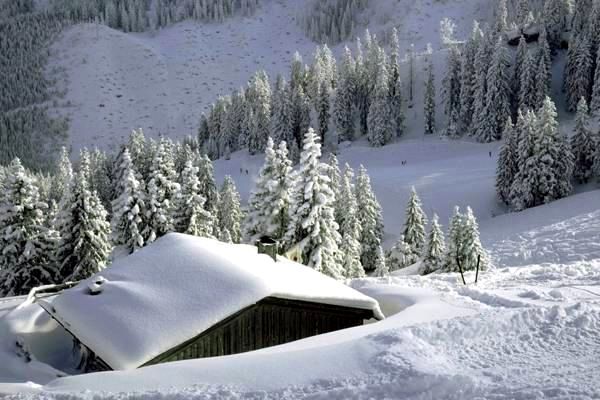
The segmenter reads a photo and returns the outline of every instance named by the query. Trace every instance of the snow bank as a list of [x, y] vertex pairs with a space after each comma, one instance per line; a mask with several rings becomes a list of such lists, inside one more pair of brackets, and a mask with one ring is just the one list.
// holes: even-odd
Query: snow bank
[[236, 312], [269, 296], [308, 301], [372, 310], [376, 317], [383, 318], [377, 302], [349, 287], [309, 268], [282, 258], [276, 263], [268, 256], [258, 254], [255, 246], [226, 244], [214, 240], [178, 234], [169, 234], [134, 254], [117, 261], [100, 274], [105, 279], [100, 294], [91, 295], [89, 285], [97, 280], [99, 276], [94, 276], [53, 299], [51, 305], [55, 311], [55, 316], [86, 345], [114, 369], [131, 369], [136, 368], [173, 347], [195, 336]]

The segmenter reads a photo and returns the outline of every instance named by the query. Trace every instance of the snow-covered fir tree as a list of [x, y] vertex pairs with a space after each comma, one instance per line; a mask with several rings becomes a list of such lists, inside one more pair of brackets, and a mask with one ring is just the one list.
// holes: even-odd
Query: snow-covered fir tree
[[453, 214], [450, 219], [448, 227], [447, 246], [443, 264], [443, 270], [446, 272], [458, 272], [459, 268], [456, 261], [460, 251], [463, 238], [464, 216], [460, 211], [459, 207], [455, 206]]
[[471, 208], [467, 206], [467, 210], [462, 219], [462, 225], [461, 229], [460, 240], [458, 243], [458, 259], [463, 271], [476, 270], [479, 258], [479, 269], [483, 271], [487, 269], [488, 265], [488, 256], [480, 241], [478, 225], [475, 217]]
[[383, 224], [381, 207], [375, 196], [370, 183], [370, 178], [365, 167], [361, 165], [357, 177], [355, 190], [358, 208], [358, 218], [361, 228], [360, 242], [362, 246], [361, 255], [361, 263], [366, 271], [372, 271], [376, 268], [375, 261], [377, 247], [382, 243], [383, 233]]
[[117, 168], [116, 172], [119, 179], [116, 185], [116, 192], [118, 195], [112, 202], [111, 237], [113, 245], [122, 247], [130, 254], [143, 247], [145, 242], [142, 232], [144, 231], [145, 195], [143, 183], [138, 180], [138, 175], [127, 148], [126, 147], [120, 158], [120, 163]]
[[487, 83], [485, 115], [488, 120], [486, 127], [490, 129], [485, 129], [479, 132], [478, 140], [484, 142], [500, 139], [507, 118], [511, 115], [510, 98], [511, 93], [509, 75], [510, 67], [510, 63], [507, 50], [503, 42], [502, 36], [498, 38], [494, 52], [486, 77]]
[[390, 271], [395, 271], [412, 265], [418, 261], [418, 255], [414, 253], [411, 247], [405, 240], [404, 235], [400, 235], [400, 236], [394, 246], [387, 252], [386, 257], [386, 263]]
[[403, 230], [404, 241], [409, 245], [414, 254], [421, 255], [425, 247], [426, 239], [426, 233], [425, 229], [427, 223], [425, 214], [422, 209], [422, 205], [418, 195], [414, 187], [413, 186], [406, 210], [406, 218]]
[[534, 52], [530, 50], [526, 55], [523, 63], [520, 80], [519, 105], [519, 109], [523, 111], [537, 109], [538, 105], [537, 102], [537, 79], [538, 65]]
[[[499, 153], [496, 174], [496, 190], [499, 197], [505, 204], [509, 204], [511, 187], [517, 173], [518, 167], [519, 137], [509, 116], [506, 122], [502, 137], [503, 135], [504, 142]], [[522, 121], [523, 116], [519, 113], [519, 120]]]
[[111, 251], [110, 238], [110, 225], [107, 219], [107, 214], [98, 196], [89, 190], [89, 157], [86, 152], [82, 152], [79, 170], [75, 176], [70, 191], [65, 192], [66, 199], [61, 201], [61, 209], [57, 218], [57, 225], [60, 235], [60, 241], [58, 246], [56, 259], [60, 266], [61, 281], [84, 279], [100, 271], [105, 267]]
[[427, 243], [423, 256], [422, 267], [419, 272], [423, 275], [426, 275], [442, 269], [446, 250], [443, 232], [439, 223], [437, 214], [434, 214], [432, 218], [430, 231], [428, 236]]
[[389, 81], [388, 87], [390, 110], [393, 117], [393, 124], [395, 133], [393, 137], [399, 137], [404, 133], [405, 127], [405, 119], [403, 85], [400, 68], [399, 43], [399, 39], [395, 27], [392, 32], [392, 36], [391, 53], [388, 71]]
[[180, 188], [175, 195], [173, 202], [173, 229], [178, 232], [201, 237], [214, 237], [215, 227], [214, 215], [206, 209], [206, 200], [201, 191], [201, 182], [198, 173], [199, 169], [192, 160], [188, 160], [185, 165], [180, 178]]
[[342, 257], [341, 263], [346, 277], [350, 279], [364, 277], [365, 272], [360, 260], [361, 252], [361, 245], [359, 241], [362, 229], [358, 217], [358, 208], [353, 181], [354, 175], [353, 171], [347, 163], [341, 185], [338, 207], [343, 206], [343, 210], [340, 216], [341, 220], [339, 223], [341, 236], [340, 253]]
[[328, 167], [328, 176], [330, 180], [330, 189], [332, 190], [334, 197], [334, 212], [336, 221], [340, 227], [343, 218], [342, 217], [344, 206], [341, 202], [342, 200], [341, 196], [342, 184], [342, 180], [341, 173], [338, 160], [335, 154], [331, 153], [329, 157]]
[[[596, 67], [594, 77], [594, 83], [592, 92], [592, 96], [590, 106], [590, 110], [592, 114], [596, 115], [600, 115], [600, 48], [597, 52]], [[600, 9], [600, 6], [597, 8]]]
[[386, 65], [382, 64], [373, 93], [373, 98], [369, 109], [368, 118], [368, 139], [370, 144], [375, 147], [379, 147], [389, 143], [395, 134], [392, 111], [390, 107], [388, 85], [388, 78]]
[[272, 126], [271, 131], [271, 136], [276, 144], [284, 140], [287, 143], [295, 143], [294, 132], [294, 120], [292, 98], [290, 88], [283, 78], [278, 82], [280, 82], [273, 95], [273, 113], [271, 121]]
[[388, 267], [386, 261], [382, 247], [380, 244], [377, 248], [375, 255], [376, 255], [374, 262], [376, 267], [375, 266], [374, 276], [379, 277], [388, 277], [390, 272]]
[[162, 139], [159, 144], [152, 161], [146, 185], [146, 226], [143, 235], [146, 243], [150, 243], [169, 232], [173, 231], [174, 203], [180, 188], [177, 179], [171, 145], [167, 140]]
[[146, 181], [151, 163], [151, 152], [148, 151], [150, 146], [148, 144], [142, 129], [132, 130], [127, 147], [135, 169], [139, 175], [138, 178], [141, 181]]
[[538, 65], [537, 73], [536, 77], [535, 98], [536, 109], [540, 107], [543, 103], [544, 99], [550, 95], [550, 84], [551, 78], [550, 71], [547, 67], [542, 57], [540, 57]]
[[[474, 99], [476, 78], [475, 61], [483, 35], [478, 23], [475, 21], [471, 35], [465, 44], [462, 54], [461, 67], [461, 82], [460, 86], [461, 90], [459, 98], [460, 100], [460, 112], [458, 116], [457, 129], [458, 132], [470, 132], [472, 127], [474, 108]], [[451, 121], [453, 120], [452, 115], [450, 115]]]
[[51, 190], [51, 198], [58, 203], [67, 189], [73, 178], [73, 172], [72, 165], [69, 158], [69, 151], [64, 147], [62, 147], [56, 171], [53, 178], [53, 184]]
[[[195, 159], [194, 164], [198, 169], [198, 176], [200, 184], [200, 194], [204, 197], [206, 202], [204, 206], [205, 209], [210, 212], [213, 217], [216, 218], [219, 199], [219, 194], [214, 175], [214, 167], [212, 162], [206, 154]], [[219, 235], [216, 230], [213, 235]], [[215, 228], [219, 227], [215, 224]]]
[[521, 91], [521, 79], [523, 71], [524, 65], [527, 55], [527, 43], [524, 35], [521, 35], [519, 41], [515, 57], [514, 64], [512, 79], [512, 94], [513, 98], [512, 102], [513, 106], [513, 115], [517, 115], [516, 114], [519, 108], [519, 98]]
[[571, 139], [571, 150], [573, 154], [574, 162], [574, 178], [580, 183], [587, 183], [591, 178], [593, 174], [594, 154], [596, 150], [597, 143], [592, 133], [588, 123], [589, 117], [588, 113], [589, 111], [585, 98], [581, 98], [577, 110], [574, 134]]
[[251, 154], [255, 154], [259, 152], [263, 152], [266, 145], [266, 141], [269, 136], [271, 124], [270, 120], [271, 116], [271, 91], [267, 74], [263, 71], [259, 71], [255, 75], [250, 83], [246, 94], [248, 107], [252, 109], [252, 122], [251, 129], [248, 133], [248, 148]]
[[224, 180], [220, 193], [219, 199], [218, 216], [219, 227], [221, 233], [220, 238], [225, 238], [229, 236], [228, 242], [237, 243], [241, 243], [241, 225], [243, 218], [243, 214], [241, 208], [241, 202], [239, 193], [231, 176], [227, 175]]
[[345, 46], [345, 50], [339, 72], [338, 84], [336, 88], [335, 96], [333, 102], [333, 118], [337, 133], [339, 142], [353, 140], [355, 124], [354, 115], [354, 94], [356, 82], [355, 81], [355, 68], [352, 54], [349, 48]]
[[272, 141], [269, 137], [265, 153], [265, 160], [254, 189], [251, 193], [244, 225], [244, 229], [246, 241], [253, 243], [263, 236], [268, 236], [280, 242], [285, 248], [285, 236], [288, 230], [290, 217], [290, 198], [293, 187], [293, 182], [291, 162], [288, 157], [286, 142], [281, 142], [277, 150], [274, 149]]
[[488, 34], [482, 36], [478, 47], [474, 62], [474, 68], [475, 72], [473, 86], [473, 120], [471, 126], [471, 134], [478, 138], [486, 136], [490, 126], [485, 126], [491, 121], [487, 117], [486, 107], [487, 103], [487, 75], [492, 56], [494, 52], [493, 47], [495, 43], [492, 42], [492, 35]]
[[448, 55], [446, 73], [443, 80], [443, 96], [445, 107], [445, 114], [449, 119], [450, 121], [457, 122], [452, 117], [460, 114], [461, 98], [460, 100], [461, 90], [461, 60], [462, 56], [457, 45], [452, 45], [448, 50]]
[[317, 109], [318, 131], [318, 135], [322, 143], [325, 143], [327, 133], [329, 132], [329, 123], [331, 115], [330, 112], [330, 86], [323, 81], [319, 87], [318, 94]]
[[578, 103], [582, 97], [588, 101], [592, 93], [594, 69], [594, 59], [592, 58], [591, 45], [589, 40], [586, 35], [573, 38], [575, 49], [569, 52], [568, 57], [567, 65], [565, 69], [565, 84], [567, 104], [569, 111], [576, 111]]
[[425, 132], [427, 134], [433, 134], [436, 129], [436, 108], [435, 79], [433, 67], [433, 64], [429, 56], [427, 63], [425, 87], [424, 104]]
[[320, 163], [321, 147], [314, 131], [311, 127], [306, 134], [298, 172], [298, 176], [290, 208], [291, 221], [287, 236], [287, 243], [298, 245], [302, 255], [302, 261], [310, 267], [334, 278], [340, 279], [345, 275], [341, 267], [341, 257], [339, 253], [338, 244], [341, 240], [335, 220], [333, 206], [334, 196], [329, 186], [329, 179], [326, 173], [328, 168], [326, 164]]
[[543, 15], [544, 30], [546, 31], [549, 45], [552, 49], [556, 49], [560, 47], [562, 34], [565, 29], [570, 7], [568, 1], [562, 0], [547, 0], [544, 2]]
[[52, 252], [57, 238], [56, 232], [49, 228], [45, 223], [44, 213], [47, 209], [47, 204], [40, 201], [38, 189], [32, 178], [22, 165], [19, 159], [14, 159], [7, 170], [7, 174], [0, 197], [0, 258], [0, 295], [5, 296], [25, 295], [33, 288], [42, 285], [56, 283], [59, 276]]
[[525, 118], [519, 154], [519, 169], [511, 189], [511, 204], [515, 210], [521, 210], [550, 202], [568, 195], [572, 189], [571, 182], [573, 167], [573, 157], [565, 138], [559, 134], [555, 104], [547, 96], [537, 116], [529, 110]]

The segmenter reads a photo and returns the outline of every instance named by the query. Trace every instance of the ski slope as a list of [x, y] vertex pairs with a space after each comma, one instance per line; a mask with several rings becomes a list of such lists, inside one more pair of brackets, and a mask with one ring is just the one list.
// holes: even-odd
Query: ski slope
[[[234, 17], [222, 23], [203, 23], [187, 21], [153, 32], [126, 34], [98, 24], [78, 24], [67, 29], [52, 47], [48, 70], [49, 77], [56, 79], [58, 88], [66, 97], [56, 100], [53, 112], [70, 118], [69, 143], [76, 157], [82, 147], [114, 150], [127, 139], [132, 129], [143, 128], [146, 134], [153, 137], [161, 135], [179, 139], [196, 133], [200, 116], [219, 96], [228, 94], [246, 83], [257, 70], [264, 69], [273, 81], [278, 73], [288, 75], [293, 53], [298, 50], [306, 63], [311, 63], [316, 44], [307, 39], [295, 20], [308, 0], [263, 0], [261, 8], [252, 17]], [[399, 1], [393, 0], [374, 0], [363, 17], [369, 24], [355, 28], [360, 36], [367, 27], [380, 38], [385, 38], [394, 26], [398, 27], [402, 53], [413, 43], [417, 52], [423, 52], [429, 42], [436, 49], [440, 48], [439, 21], [446, 16], [454, 18], [458, 26], [457, 35], [462, 38], [470, 31], [473, 19], [486, 20], [491, 14], [493, 0], [460, 0], [451, 2], [434, 0]], [[419, 104], [422, 78], [417, 67], [415, 104]], [[332, 48], [338, 56], [347, 44], [354, 49], [354, 39]], [[420, 122], [423, 114], [417, 113], [413, 117]]]

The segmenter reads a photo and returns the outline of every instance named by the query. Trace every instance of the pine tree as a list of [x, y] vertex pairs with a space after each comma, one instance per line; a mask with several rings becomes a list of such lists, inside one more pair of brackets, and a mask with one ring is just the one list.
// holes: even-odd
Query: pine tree
[[596, 61], [596, 68], [594, 78], [594, 82], [590, 107], [591, 112], [595, 115], [600, 115], [600, 51], [599, 49], [598, 54]]
[[536, 59], [532, 51], [528, 51], [523, 64], [520, 81], [519, 104], [519, 109], [523, 111], [537, 109], [539, 105], [537, 102], [537, 80], [538, 64], [536, 63]]
[[386, 263], [392, 272], [412, 265], [418, 261], [418, 255], [415, 254], [411, 248], [411, 247], [405, 240], [404, 235], [400, 235], [400, 236], [395, 245], [390, 249], [386, 255]]
[[239, 193], [231, 176], [227, 175], [224, 180], [220, 193], [219, 199], [218, 218], [221, 234], [220, 238], [229, 238], [228, 242], [239, 243], [241, 242], [241, 224], [243, 217], [241, 209], [241, 202]]
[[74, 178], [71, 190], [66, 195], [66, 200], [61, 202], [62, 206], [58, 217], [59, 221], [58, 226], [60, 234], [60, 240], [57, 252], [57, 259], [60, 264], [60, 273], [62, 281], [84, 279], [102, 270], [106, 265], [111, 249], [109, 237], [110, 233], [110, 225], [107, 221], [107, 215], [97, 195], [89, 190], [89, 155], [82, 153], [80, 169]]
[[494, 29], [496, 33], [502, 35], [508, 28], [508, 22], [507, 24], [508, 14], [506, 0], [498, 0], [496, 11], [496, 20]]
[[338, 84], [333, 103], [333, 115], [338, 137], [338, 142], [346, 141], [350, 141], [354, 139], [354, 105], [353, 98], [356, 84], [355, 79], [355, 71], [354, 62], [350, 50], [346, 46], [339, 74]]
[[524, 28], [526, 25], [527, 21], [530, 11], [529, 4], [529, 0], [518, 0], [516, 8], [516, 21], [518, 25], [520, 28]]
[[517, 173], [514, 178], [510, 191], [509, 197], [512, 208], [518, 211], [531, 207], [535, 204], [534, 195], [536, 178], [539, 173], [539, 167], [535, 158], [536, 144], [538, 142], [537, 117], [533, 111], [527, 110], [526, 115], [521, 115], [517, 123], [517, 130], [520, 136]]
[[59, 161], [56, 172], [54, 176], [52, 188], [51, 193], [51, 199], [59, 202], [66, 190], [68, 190], [68, 186], [73, 178], [73, 171], [71, 163], [69, 157], [68, 151], [64, 146], [61, 150], [61, 153]]
[[318, 134], [321, 143], [325, 143], [325, 137], [329, 130], [330, 110], [330, 91], [329, 87], [326, 83], [322, 83], [319, 87], [318, 94], [317, 110], [318, 118]]
[[[473, 30], [471, 36], [466, 43], [462, 54], [461, 69], [461, 90], [459, 98], [460, 100], [460, 112], [458, 116], [457, 130], [460, 132], [470, 132], [472, 127], [474, 108], [474, 99], [476, 78], [475, 61], [478, 53], [478, 49], [481, 43], [483, 35], [477, 22], [474, 22]], [[450, 115], [451, 119], [452, 122], [452, 115]]]
[[488, 265], [488, 257], [480, 241], [478, 225], [475, 217], [471, 208], [467, 206], [467, 211], [462, 219], [461, 236], [458, 249], [458, 258], [463, 271], [476, 270], [479, 258], [479, 269], [483, 271], [487, 269]]
[[[281, 242], [285, 242], [285, 236], [289, 228], [290, 198], [293, 185], [291, 161], [287, 157], [287, 149], [285, 141], [281, 143], [276, 151], [273, 147], [273, 141], [269, 139], [265, 153], [265, 161], [259, 175], [255, 188], [252, 192], [248, 204], [248, 210], [244, 225], [245, 236], [247, 241], [253, 243], [262, 236], [268, 236]], [[291, 245], [296, 243], [287, 243]]]
[[342, 181], [338, 205], [338, 207], [343, 206], [343, 211], [339, 223], [342, 240], [340, 246], [340, 253], [342, 257], [342, 267], [345, 272], [345, 276], [351, 279], [365, 277], [365, 272], [360, 260], [361, 252], [361, 245], [359, 241], [362, 229], [358, 217], [358, 208], [353, 181], [354, 174], [351, 168], [346, 163], [345, 172]]
[[457, 46], [451, 46], [449, 49], [446, 74], [443, 81], [443, 95], [445, 106], [445, 114], [449, 119], [450, 122], [452, 115], [460, 114], [461, 98], [460, 100], [461, 90], [461, 58], [462, 56]]
[[591, 47], [588, 39], [584, 36], [573, 39], [577, 42], [574, 52], [569, 52], [569, 58], [573, 57], [573, 60], [569, 59], [567, 65], [565, 73], [566, 93], [568, 107], [569, 111], [576, 111], [578, 103], [583, 96], [587, 101], [592, 93], [594, 68], [593, 67], [593, 60], [591, 54]]
[[258, 71], [255, 75], [249, 85], [247, 95], [248, 104], [252, 111], [253, 119], [248, 138], [248, 147], [251, 154], [255, 154], [264, 151], [267, 139], [269, 136], [271, 124], [270, 120], [271, 116], [271, 92], [268, 77], [264, 71]]
[[383, 224], [381, 212], [381, 207], [375, 196], [371, 187], [370, 178], [365, 168], [361, 165], [358, 173], [355, 190], [358, 208], [358, 218], [361, 228], [360, 242], [362, 246], [361, 255], [361, 263], [366, 271], [372, 271], [376, 268], [375, 261], [377, 247], [382, 243], [383, 231]]
[[338, 226], [334, 219], [333, 200], [333, 193], [329, 187], [329, 179], [326, 174], [328, 167], [320, 162], [321, 147], [312, 127], [305, 136], [304, 144], [299, 167], [297, 184], [291, 204], [291, 222], [287, 237], [287, 243], [297, 243], [302, 253], [303, 262], [314, 269], [339, 280], [343, 277], [338, 246], [341, 240], [338, 231]]
[[391, 113], [393, 117], [393, 124], [395, 133], [392, 137], [399, 137], [403, 134], [405, 127], [405, 122], [404, 103], [402, 82], [400, 72], [399, 40], [396, 29], [393, 27], [392, 36], [392, 40], [390, 61], [388, 70], [389, 80], [388, 87], [389, 105]]
[[[204, 155], [196, 158], [194, 164], [198, 169], [198, 175], [200, 186], [200, 195], [205, 198], [206, 203], [205, 203], [204, 208], [216, 219], [219, 200], [219, 195], [217, 185], [214, 176], [214, 168], [212, 163], [208, 156]], [[215, 231], [215, 235], [219, 234]], [[214, 228], [217, 228], [216, 223]]]
[[368, 139], [370, 144], [375, 147], [379, 147], [389, 143], [391, 139], [395, 134], [394, 127], [392, 123], [393, 119], [388, 96], [388, 81], [387, 70], [384, 63], [382, 64], [380, 74], [377, 78], [377, 82], [373, 94], [373, 99], [370, 106], [368, 116]]
[[146, 199], [146, 217], [147, 224], [143, 233], [146, 243], [151, 243], [160, 237], [173, 230], [173, 217], [174, 209], [173, 204], [178, 192], [180, 188], [177, 179], [173, 157], [171, 153], [171, 145], [164, 139], [159, 142], [157, 150], [154, 154], [146, 185], [147, 194]]
[[581, 98], [578, 106], [575, 124], [575, 132], [571, 139], [571, 149], [575, 160], [574, 171], [574, 178], [580, 183], [587, 183], [592, 176], [593, 172], [594, 155], [596, 144], [593, 139], [588, 124], [588, 107], [585, 98]]
[[479, 138], [487, 136], [485, 132], [490, 128], [484, 125], [490, 122], [486, 112], [487, 88], [487, 74], [491, 60], [491, 56], [494, 52], [492, 46], [494, 45], [490, 34], [482, 37], [475, 56], [474, 65], [475, 72], [473, 86], [473, 119], [471, 127], [471, 134]]
[[426, 234], [425, 229], [426, 223], [426, 217], [422, 209], [421, 202], [413, 186], [406, 210], [406, 219], [403, 231], [404, 240], [410, 246], [415, 255], [421, 255], [424, 249], [426, 240]]
[[206, 200], [201, 191], [201, 182], [198, 176], [198, 168], [192, 160], [188, 160], [185, 165], [180, 177], [180, 189], [173, 200], [173, 229], [178, 232], [201, 237], [214, 237], [213, 233], [219, 229], [214, 228], [215, 223], [213, 214], [206, 209]]
[[540, 56], [537, 73], [536, 80], [535, 94], [535, 98], [536, 110], [543, 104], [545, 98], [550, 96], [550, 83], [551, 79], [550, 72], [542, 58]]
[[453, 215], [450, 220], [449, 225], [448, 242], [446, 254], [444, 259], [443, 270], [446, 272], [458, 272], [459, 268], [456, 260], [461, 248], [461, 244], [463, 240], [464, 221], [464, 216], [460, 211], [459, 207], [455, 206]]
[[519, 99], [521, 91], [521, 79], [526, 58], [527, 58], [527, 43], [525, 37], [521, 35], [518, 46], [515, 58], [514, 68], [513, 69], [512, 86], [513, 102], [512, 100], [513, 108], [513, 114], [515, 115], [519, 108]]
[[425, 83], [424, 109], [425, 125], [425, 134], [433, 134], [436, 129], [436, 121], [435, 88], [433, 65], [432, 61], [429, 58], [427, 66], [427, 77]]
[[340, 169], [338, 160], [335, 154], [331, 153], [329, 158], [328, 169], [328, 176], [330, 180], [330, 187], [333, 193], [334, 197], [334, 203], [333, 203], [336, 221], [340, 227], [341, 225], [342, 217], [344, 206], [341, 202], [343, 201], [341, 198], [342, 181]]
[[518, 170], [518, 161], [519, 139], [510, 118], [508, 118], [506, 122], [503, 134], [504, 143], [499, 154], [496, 175], [496, 190], [499, 197], [505, 204], [509, 204], [510, 198], [510, 190]]
[[375, 260], [374, 262], [376, 267], [375, 270], [374, 275], [377, 277], [388, 277], [389, 275], [389, 271], [381, 245], [380, 244], [377, 248]]
[[5, 296], [25, 295], [34, 287], [57, 282], [58, 272], [52, 258], [52, 251], [57, 233], [45, 225], [44, 213], [48, 206], [40, 200], [38, 190], [31, 177], [24, 168], [19, 159], [15, 159], [8, 168], [7, 175], [0, 198], [0, 254], [0, 295]]
[[127, 148], [125, 148], [120, 159], [120, 164], [118, 167], [117, 173], [119, 180], [116, 185], [118, 196], [112, 201], [111, 238], [114, 246], [121, 246], [127, 249], [128, 254], [131, 254], [144, 246], [144, 238], [142, 234], [144, 229], [145, 197], [143, 183], [138, 180], [138, 176]]
[[294, 90], [292, 97], [294, 121], [294, 137], [295, 139], [292, 143], [288, 143], [288, 149], [290, 153], [290, 158], [294, 163], [298, 162], [303, 141], [304, 135], [309, 128], [311, 123], [311, 107], [310, 102], [301, 85]]
[[280, 85], [282, 86], [275, 91], [273, 101], [273, 113], [271, 121], [272, 125], [271, 132], [271, 136], [276, 143], [283, 141], [290, 143], [294, 143], [294, 119], [291, 92], [286, 82], [283, 79]]
[[502, 38], [499, 38], [487, 73], [487, 78], [486, 106], [485, 110], [488, 121], [486, 125], [491, 131], [487, 129], [480, 132], [479, 140], [486, 142], [500, 138], [507, 118], [511, 115], [510, 100], [510, 93], [509, 70], [510, 64], [507, 51]]
[[553, 49], [560, 48], [561, 36], [566, 26], [566, 21], [569, 11], [567, 2], [564, 0], [548, 0], [544, 2], [543, 17], [544, 29], [547, 33], [549, 45]]
[[151, 163], [152, 160], [148, 151], [149, 146], [147, 142], [142, 129], [137, 130], [132, 130], [127, 147], [129, 151], [135, 169], [139, 175], [137, 179], [141, 181], [146, 181]]
[[442, 230], [439, 223], [437, 214], [434, 214], [432, 219], [431, 226], [424, 255], [423, 256], [423, 266], [420, 272], [423, 276], [439, 270], [443, 267], [444, 256], [446, 251], [444, 237]]

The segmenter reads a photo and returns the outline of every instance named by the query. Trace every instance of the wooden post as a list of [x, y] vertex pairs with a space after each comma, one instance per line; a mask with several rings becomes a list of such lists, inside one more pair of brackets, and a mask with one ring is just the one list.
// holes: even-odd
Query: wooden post
[[481, 256], [479, 253], [478, 256], [476, 268], [476, 273], [475, 282], [477, 285], [478, 279], [479, 270], [480, 264], [480, 260]]
[[464, 285], [466, 285], [466, 282], [464, 276], [462, 267], [459, 260], [458, 249], [457, 251], [456, 259], [457, 265], [458, 265], [462, 280]]

